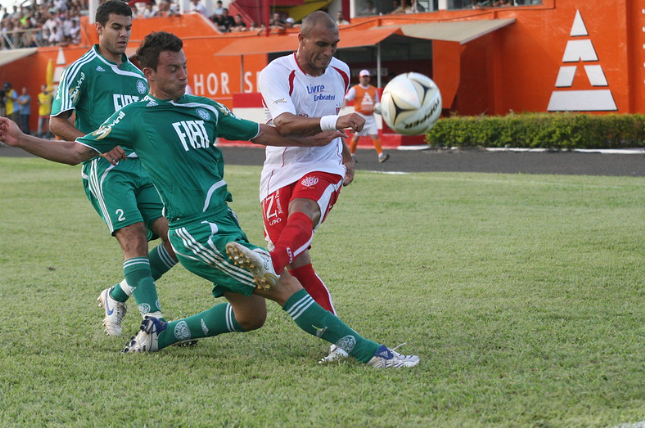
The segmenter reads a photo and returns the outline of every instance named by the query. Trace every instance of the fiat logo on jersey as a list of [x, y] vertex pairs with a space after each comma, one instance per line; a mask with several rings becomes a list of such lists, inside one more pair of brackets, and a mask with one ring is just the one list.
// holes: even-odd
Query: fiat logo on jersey
[[317, 177], [313, 177], [309, 176], [310, 177], [305, 177], [301, 182], [302, 185], [306, 187], [312, 187], [316, 185], [317, 184], [319, 180]]

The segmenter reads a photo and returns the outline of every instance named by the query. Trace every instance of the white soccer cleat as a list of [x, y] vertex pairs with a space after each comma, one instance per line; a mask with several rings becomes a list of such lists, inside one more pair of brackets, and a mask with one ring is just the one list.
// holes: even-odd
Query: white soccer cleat
[[159, 350], [158, 345], [158, 340], [159, 334], [165, 330], [167, 326], [167, 322], [161, 320], [150, 316], [145, 316], [141, 324], [139, 332], [129, 340], [122, 352], [125, 353], [151, 352], [155, 352]]
[[97, 299], [99, 306], [103, 308], [105, 312], [105, 317], [103, 320], [104, 329], [107, 335], [112, 336], [120, 336], [122, 333], [122, 320], [127, 311], [127, 307], [126, 303], [117, 301], [110, 297], [110, 292], [115, 287], [110, 287], [102, 291]]
[[387, 161], [390, 157], [389, 154], [384, 153], [380, 153], [382, 154], [378, 156], [378, 161], [379, 163], [383, 163]]
[[249, 271], [254, 276], [254, 281], [259, 289], [268, 290], [278, 282], [279, 275], [275, 272], [270, 254], [266, 251], [258, 248], [252, 250], [236, 242], [229, 242], [226, 246], [226, 251], [233, 263]]
[[330, 352], [326, 357], [322, 358], [319, 362], [321, 364], [326, 364], [340, 361], [349, 357], [349, 354], [343, 349], [335, 345], [331, 345]]
[[367, 363], [367, 365], [377, 368], [389, 368], [412, 367], [416, 366], [420, 361], [419, 356], [407, 355], [402, 355], [395, 351], [398, 348], [403, 345], [403, 344], [391, 349], [387, 348], [385, 345], [381, 345], [377, 350], [375, 354]]

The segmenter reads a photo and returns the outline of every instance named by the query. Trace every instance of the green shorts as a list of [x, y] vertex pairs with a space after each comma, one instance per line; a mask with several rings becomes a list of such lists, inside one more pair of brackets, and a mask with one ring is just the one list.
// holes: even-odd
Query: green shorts
[[252, 294], [256, 286], [249, 271], [236, 266], [229, 258], [225, 249], [227, 243], [233, 241], [238, 242], [251, 249], [260, 248], [248, 242], [247, 237], [241, 228], [233, 211], [227, 206], [219, 212], [207, 212], [191, 218], [170, 223], [168, 236], [180, 263], [189, 271], [212, 282], [214, 286], [212, 293], [216, 297], [222, 296], [224, 292], [230, 291], [248, 296]]
[[157, 191], [147, 173], [142, 166], [139, 158], [129, 158], [114, 166], [101, 157], [97, 157], [83, 164], [83, 183], [86, 195], [113, 235], [115, 231], [138, 222], [144, 222], [148, 230], [148, 240], [157, 238], [150, 230], [150, 225], [157, 219], [163, 216], [163, 204]]

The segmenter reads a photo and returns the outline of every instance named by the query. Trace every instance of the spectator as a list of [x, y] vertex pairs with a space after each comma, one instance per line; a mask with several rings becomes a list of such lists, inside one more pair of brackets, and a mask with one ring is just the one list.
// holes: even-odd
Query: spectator
[[18, 9], [17, 5], [15, 5], [14, 4], [12, 13], [8, 16], [10, 18], [8, 19], [20, 18], [20, 12]]
[[288, 28], [293, 28], [296, 26], [295, 21], [292, 17], [288, 17], [285, 21], [285, 27]]
[[166, 0], [162, 0], [160, 4], [158, 6], [158, 10], [155, 12], [154, 17], [169, 17], [175, 15], [174, 11], [171, 7], [170, 1]]
[[152, 18], [154, 15], [155, 11], [154, 11], [152, 3], [146, 3], [145, 7], [141, 15], [141, 17], [145, 19]]
[[220, 31], [224, 33], [231, 31], [231, 27], [234, 27], [235, 21], [233, 17], [229, 15], [229, 12], [227, 8], [223, 8], [222, 14], [216, 23]]
[[286, 27], [286, 23], [282, 19], [280, 13], [276, 12], [275, 11], [272, 18], [269, 22], [269, 27], [273, 30], [284, 30]]
[[5, 19], [7, 20], [3, 20], [3, 25], [2, 29], [3, 37], [3, 44], [6, 49], [14, 49], [14, 26], [13, 21], [9, 18]]
[[243, 20], [242, 16], [240, 14], [236, 14], [234, 18], [234, 24], [231, 28], [231, 31], [240, 32], [247, 31], [247, 27]]
[[344, 15], [342, 11], [338, 11], [337, 14], [336, 21], [338, 25], [347, 25], [351, 23], [346, 20], [345, 21]]
[[265, 28], [264, 24], [258, 24], [257, 22], [253, 21], [252, 21], [249, 27], [249, 31], [256, 32], [260, 32], [264, 30]]
[[378, 12], [374, 5], [373, 1], [371, 0], [366, 0], [364, 7], [359, 13], [358, 15], [361, 16], [367, 16], [378, 15]]
[[206, 7], [201, 1], [202, 0], [191, 0], [189, 10], [192, 13], [199, 13], [206, 17], [208, 17], [208, 13]]
[[80, 31], [79, 20], [76, 18], [72, 18], [70, 21], [71, 25], [70, 32], [70, 43], [74, 45], [76, 45], [80, 44]]
[[138, 9], [136, 3], [132, 4], [130, 6], [132, 13], [132, 19], [138, 19], [140, 18], [140, 14]]
[[57, 12], [62, 13], [63, 13], [68, 9], [67, 2], [64, 0], [54, 0], [54, 8]]
[[53, 9], [50, 9], [46, 20], [43, 26], [43, 28], [47, 31], [48, 35], [48, 43], [50, 46], [54, 44], [55, 40], [51, 39], [56, 33], [59, 26], [59, 21]]
[[425, 12], [426, 10], [424, 6], [419, 3], [415, 0], [409, 0], [411, 5], [410, 10], [406, 13], [412, 13]]
[[71, 44], [72, 40], [71, 29], [72, 31], [72, 20], [70, 19], [70, 15], [69, 11], [63, 16], [61, 16], [61, 28], [63, 35], [63, 41], [66, 45]]
[[2, 89], [0, 89], [0, 116], [6, 116], [6, 110], [5, 105], [6, 97], [4, 88]]
[[23, 86], [21, 95], [17, 99], [18, 109], [20, 120], [20, 127], [23, 133], [30, 134], [29, 126], [29, 122], [31, 109], [31, 98], [28, 92], [28, 88]]
[[[410, 0], [393, 0], [393, 6], [396, 8], [390, 13], [393, 14], [400, 14], [411, 13], [411, 7]], [[398, 3], [398, 8], [397, 6]]]
[[6, 117], [11, 118], [15, 123], [20, 123], [18, 110], [16, 105], [18, 96], [16, 92], [12, 87], [12, 85], [9, 81], [4, 84], [5, 98], [5, 109]]
[[213, 12], [213, 16], [221, 16], [223, 13], [223, 7], [222, 2], [223, 1], [219, 0], [216, 2], [216, 6]]
[[38, 112], [39, 116], [38, 119], [37, 136], [41, 138], [50, 138], [49, 127], [49, 117], [51, 113], [52, 98], [52, 94], [47, 90], [47, 85], [43, 84], [41, 87], [41, 91], [37, 97], [37, 102], [39, 107]]

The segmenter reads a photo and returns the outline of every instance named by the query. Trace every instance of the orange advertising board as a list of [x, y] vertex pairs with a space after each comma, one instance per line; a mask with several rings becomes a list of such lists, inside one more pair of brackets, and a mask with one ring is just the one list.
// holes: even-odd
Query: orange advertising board
[[[578, 111], [626, 113], [645, 113], [645, 31], [645, 0], [623, 0], [604, 2], [543, 0], [541, 5], [437, 12], [409, 15], [396, 15], [354, 18], [349, 26], [342, 26], [339, 47], [343, 50], [343, 42], [376, 47], [383, 40], [393, 36], [414, 45], [421, 38], [432, 40], [431, 76], [442, 91], [444, 108], [462, 114], [505, 114], [512, 112]], [[296, 49], [296, 30], [283, 34], [218, 33], [207, 19], [193, 13], [169, 18], [135, 20], [128, 53], [132, 55], [145, 35], [161, 28], [181, 36], [188, 61], [189, 83], [195, 94], [213, 98], [234, 109], [234, 93], [257, 93], [257, 75], [267, 63], [272, 46], [287, 46], [279, 49]], [[0, 66], [0, 82], [11, 81], [14, 88], [28, 87], [33, 100], [46, 80], [47, 63], [53, 59], [55, 86], [63, 69], [83, 54], [97, 39], [95, 28], [83, 17], [82, 24], [84, 36], [81, 46], [39, 48], [36, 53]], [[431, 24], [479, 21], [506, 23], [498, 28], [465, 39], [446, 37]], [[248, 54], [237, 55], [233, 47], [241, 43], [266, 47]], [[410, 24], [430, 24], [415, 27], [413, 37], [406, 36]], [[37, 107], [34, 100], [32, 119], [35, 128]]]

